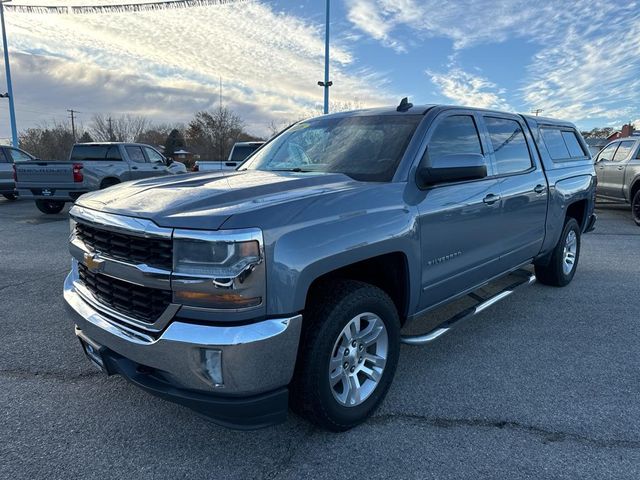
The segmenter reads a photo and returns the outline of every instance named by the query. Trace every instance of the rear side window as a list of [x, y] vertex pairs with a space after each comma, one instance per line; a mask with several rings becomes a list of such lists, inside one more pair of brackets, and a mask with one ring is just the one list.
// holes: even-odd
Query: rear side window
[[614, 155], [612, 161], [617, 162], [623, 161], [628, 157], [630, 153], [633, 148], [635, 142], [631, 141], [621, 141], [618, 149]]
[[542, 127], [540, 131], [550, 157], [553, 161], [567, 160], [586, 157], [587, 156], [578, 140], [576, 132], [572, 130], [562, 130], [558, 128]]
[[73, 147], [71, 155], [71, 161], [118, 161], [122, 160], [118, 145], [77, 145]]
[[435, 158], [453, 154], [483, 154], [479, 137], [475, 122], [472, 116], [466, 115], [456, 115], [447, 117], [441, 122], [437, 126], [429, 142], [428, 149], [428, 153], [431, 158]]
[[580, 158], [586, 156], [576, 136], [576, 133], [572, 131], [562, 131], [562, 136], [567, 146], [569, 153], [572, 158]]
[[14, 148], [10, 148], [6, 153], [10, 154], [12, 158], [15, 163], [26, 162], [32, 160], [32, 157], [20, 150]]
[[127, 146], [126, 149], [128, 155], [131, 161], [132, 161], [136, 163], [145, 163], [146, 161], [144, 154], [141, 147], [137, 146]]
[[242, 161], [244, 160], [257, 149], [261, 145], [244, 145], [242, 146], [235, 146], [232, 153], [231, 157], [231, 161]]
[[485, 121], [489, 134], [493, 148], [495, 157], [497, 175], [521, 172], [530, 169], [532, 165], [530, 154], [522, 128], [518, 122], [514, 120], [494, 117], [485, 117]]

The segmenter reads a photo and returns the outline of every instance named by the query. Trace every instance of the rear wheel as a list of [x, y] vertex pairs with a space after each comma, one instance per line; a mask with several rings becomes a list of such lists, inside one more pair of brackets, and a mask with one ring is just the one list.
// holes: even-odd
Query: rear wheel
[[636, 225], [640, 226], [640, 189], [638, 189], [635, 193], [632, 200], [631, 206], [633, 219], [636, 224]]
[[541, 283], [553, 286], [566, 286], [572, 280], [576, 270], [579, 258], [581, 241], [581, 230], [579, 224], [574, 218], [568, 217], [565, 223], [564, 229], [547, 265], [535, 265], [535, 271], [536, 277]]
[[35, 202], [38, 209], [42, 212], [46, 214], [57, 214], [61, 212], [64, 208], [65, 202], [61, 201], [51, 200], [36, 200]]
[[15, 194], [9, 193], [7, 194], [3, 194], [3, 195], [7, 200], [11, 201], [15, 201], [17, 199], [17, 195]]
[[302, 338], [291, 393], [291, 403], [294, 410], [322, 427], [334, 431], [343, 431], [358, 425], [368, 418], [383, 400], [392, 381], [398, 361], [400, 341], [400, 322], [394, 303], [385, 292], [369, 284], [348, 280], [336, 280], [315, 289], [305, 312]]

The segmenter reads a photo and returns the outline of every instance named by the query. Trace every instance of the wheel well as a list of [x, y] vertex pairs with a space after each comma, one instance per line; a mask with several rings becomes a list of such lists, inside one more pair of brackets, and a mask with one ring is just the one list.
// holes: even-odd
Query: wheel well
[[566, 216], [574, 218], [578, 223], [582, 229], [585, 225], [587, 205], [587, 200], [580, 200], [568, 206]]
[[639, 190], [640, 190], [640, 180], [636, 180], [634, 184], [632, 186], [630, 190], [629, 202], [632, 203], [636, 192]]
[[102, 180], [100, 186], [101, 189], [120, 183], [120, 179], [113, 177], [107, 177]]
[[316, 279], [310, 286], [307, 295], [306, 304], [309, 300], [309, 296], [317, 285], [335, 278], [357, 280], [376, 286], [386, 292], [395, 304], [402, 323], [406, 318], [408, 313], [409, 295], [409, 275], [407, 259], [403, 253], [395, 252], [371, 258], [345, 266], [325, 274]]

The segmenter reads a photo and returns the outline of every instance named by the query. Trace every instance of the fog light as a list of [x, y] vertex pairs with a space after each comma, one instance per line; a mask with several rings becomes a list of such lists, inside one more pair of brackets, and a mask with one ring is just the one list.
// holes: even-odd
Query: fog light
[[223, 385], [222, 364], [222, 350], [206, 349], [202, 349], [202, 362], [205, 375], [212, 381], [213, 385], [217, 387]]

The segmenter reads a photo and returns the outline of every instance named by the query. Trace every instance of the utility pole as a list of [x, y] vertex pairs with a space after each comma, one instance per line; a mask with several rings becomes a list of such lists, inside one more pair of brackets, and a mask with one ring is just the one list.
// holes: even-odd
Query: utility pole
[[530, 112], [536, 115], [534, 116], [540, 116], [538, 115], [544, 111], [541, 109], [535, 109]]
[[4, 9], [3, 4], [12, 0], [0, 0], [0, 20], [2, 31], [2, 37], [4, 53], [4, 60], [6, 72], [7, 92], [9, 103], [10, 120], [12, 133], [12, 144], [14, 147], [18, 147], [18, 139], [16, 121], [14, 100], [11, 77], [8, 49], [4, 16]]
[[112, 120], [111, 116], [108, 117], [109, 133], [109, 141], [115, 141], [112, 125]]
[[329, 87], [331, 87], [333, 83], [329, 80], [330, 42], [330, 0], [326, 0], [326, 15], [325, 38], [325, 64], [324, 81], [319, 81], [318, 85], [324, 88], [324, 114], [329, 113]]
[[72, 128], [72, 132], [74, 144], [76, 142], [76, 138], [75, 119], [75, 114], [80, 112], [78, 112], [72, 109], [68, 109], [67, 112], [71, 113], [70, 114]]

